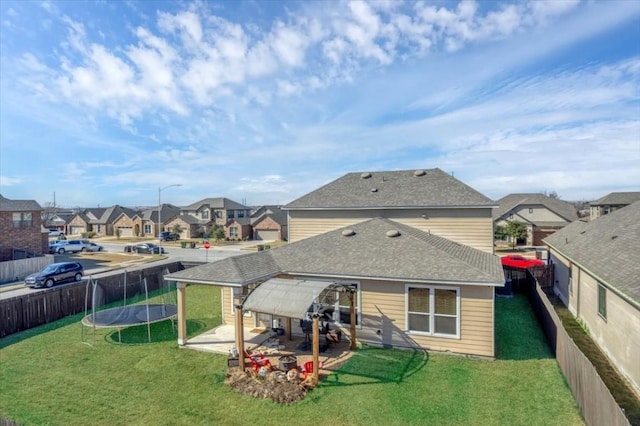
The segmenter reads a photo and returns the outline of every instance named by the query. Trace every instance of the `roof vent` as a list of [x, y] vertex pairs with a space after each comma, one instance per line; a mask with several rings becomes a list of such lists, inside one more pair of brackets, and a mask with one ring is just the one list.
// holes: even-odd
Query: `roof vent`
[[372, 174], [369, 172], [363, 172], [365, 173], [361, 173], [360, 177], [363, 179], [367, 179], [372, 177]]
[[610, 238], [613, 240], [614, 240], [619, 237], [616, 235], [614, 235]]
[[372, 187], [371, 192], [376, 192], [379, 190], [377, 188], [373, 188]]
[[344, 229], [341, 234], [346, 237], [352, 236], [355, 235], [355, 231], [351, 229]]
[[392, 238], [397, 237], [401, 235], [399, 231], [394, 229], [395, 230], [390, 230], [386, 232], [386, 236]]
[[427, 173], [423, 170], [417, 170], [415, 171], [414, 172], [414, 176], [417, 177], [423, 176]]

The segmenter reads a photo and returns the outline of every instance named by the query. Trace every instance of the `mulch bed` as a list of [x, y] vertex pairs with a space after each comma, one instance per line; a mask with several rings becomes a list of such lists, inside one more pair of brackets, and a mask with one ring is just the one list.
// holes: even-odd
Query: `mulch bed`
[[288, 404], [304, 399], [309, 389], [308, 384], [296, 377], [292, 380], [289, 380], [284, 372], [280, 371], [273, 371], [262, 377], [249, 368], [246, 372], [239, 368], [234, 367], [228, 369], [225, 383], [240, 392], [247, 395], [257, 398], [266, 399], [270, 399], [277, 403]]

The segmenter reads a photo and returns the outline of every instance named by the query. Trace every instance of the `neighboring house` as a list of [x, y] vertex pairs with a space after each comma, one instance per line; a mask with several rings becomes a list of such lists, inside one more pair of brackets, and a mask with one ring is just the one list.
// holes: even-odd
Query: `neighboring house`
[[251, 224], [253, 231], [253, 240], [274, 240], [278, 241], [282, 240], [286, 240], [288, 236], [287, 231], [287, 213], [280, 208], [282, 207], [273, 205], [275, 206], [263, 206], [257, 209], [251, 216]]
[[328, 231], [357, 223], [370, 218], [385, 217], [424, 231], [488, 252], [493, 254], [493, 233], [492, 210], [496, 205], [492, 200], [441, 170], [437, 169], [420, 170], [350, 173], [282, 207], [288, 212], [288, 240], [292, 242]]
[[[86, 232], [93, 232], [98, 236], [110, 236], [114, 235], [114, 222], [124, 214], [129, 218], [133, 218], [137, 213], [135, 210], [117, 205], [107, 208], [90, 208], [84, 209], [73, 216], [67, 224], [68, 234], [75, 235], [80, 235]], [[119, 227], [122, 237], [135, 236], [133, 223], [126, 224], [122, 223]]]
[[43, 226], [48, 229], [56, 229], [66, 233], [66, 226], [75, 213], [71, 210], [59, 208], [49, 208], [44, 211], [42, 215]]
[[590, 219], [594, 219], [603, 216], [640, 200], [640, 192], [613, 192], [605, 196], [594, 202], [590, 203], [589, 209]]
[[245, 217], [243, 218], [236, 218], [228, 220], [225, 226], [225, 237], [232, 241], [241, 240], [247, 240], [252, 238], [252, 229], [249, 217]]
[[236, 218], [248, 218], [250, 214], [250, 208], [234, 201], [229, 199], [220, 197], [221, 198], [207, 198], [182, 208], [180, 214], [185, 215], [190, 215], [198, 219], [200, 223], [203, 227], [212, 222], [220, 226], [224, 226], [228, 220]]
[[[35, 200], [14, 200], [8, 199], [0, 195], [0, 236], [0, 261], [4, 261], [13, 260], [15, 256], [23, 257], [30, 254], [40, 255], [48, 253], [48, 233], [42, 228], [42, 208]], [[21, 254], [16, 254], [16, 251]]]
[[554, 290], [571, 312], [585, 327], [590, 335], [640, 394], [640, 292], [640, 201], [588, 222], [576, 221], [545, 239], [555, 270], [555, 283]]
[[[351, 322], [346, 294], [328, 287], [333, 283], [355, 290], [355, 325], [357, 341], [388, 347], [408, 347], [488, 357], [495, 357], [494, 312], [494, 288], [504, 285], [504, 274], [499, 258], [493, 255], [492, 201], [476, 191], [438, 169], [430, 170], [365, 173], [351, 173], [289, 204], [289, 233], [293, 242], [281, 247], [226, 259], [167, 275], [165, 279], [178, 282], [179, 299], [184, 303], [188, 284], [218, 285], [222, 291], [224, 323], [235, 323], [235, 306], [255, 287], [272, 285], [271, 279], [276, 278], [281, 286], [283, 279], [326, 285], [321, 294], [315, 295], [337, 324], [348, 327]], [[274, 320], [284, 320], [272, 314], [245, 312], [245, 325], [257, 327], [270, 327]], [[186, 320], [183, 304], [178, 304], [179, 344], [186, 344]], [[297, 334], [302, 332], [295, 317], [293, 321], [280, 321]], [[464, 246], [460, 241], [472, 242]], [[287, 294], [293, 300], [297, 295]]]
[[542, 240], [578, 218], [576, 209], [571, 203], [537, 193], [517, 193], [508, 195], [497, 201], [499, 207], [494, 213], [494, 221], [496, 226], [505, 226], [510, 221], [523, 222], [527, 228], [527, 236], [521, 240], [516, 241], [516, 245], [543, 246]]
[[174, 226], [178, 225], [182, 231], [180, 233], [180, 238], [185, 239], [198, 238], [203, 237], [204, 229], [202, 225], [198, 219], [190, 215], [177, 215], [165, 222], [165, 228], [173, 233]]

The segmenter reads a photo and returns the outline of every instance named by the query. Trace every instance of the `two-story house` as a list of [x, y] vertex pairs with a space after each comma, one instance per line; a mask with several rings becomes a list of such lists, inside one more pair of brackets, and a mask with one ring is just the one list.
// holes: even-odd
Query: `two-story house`
[[43, 230], [42, 223], [42, 207], [34, 200], [14, 200], [8, 199], [0, 195], [0, 234], [3, 236], [0, 239], [0, 261], [14, 260], [15, 256], [22, 257], [31, 254], [38, 255], [48, 253], [48, 233]]
[[497, 201], [498, 207], [494, 212], [494, 221], [496, 226], [505, 226], [510, 220], [526, 224], [527, 234], [525, 238], [515, 242], [518, 245], [541, 246], [543, 239], [572, 222], [578, 218], [577, 211], [571, 203], [539, 193], [515, 193], [506, 196]]
[[640, 200], [640, 192], [613, 192], [589, 204], [589, 213], [590, 219], [595, 219], [610, 213], [618, 209], [622, 208]]
[[590, 221], [577, 220], [545, 239], [550, 255], [550, 260], [555, 266], [555, 280], [554, 291], [577, 319], [583, 323], [589, 334], [636, 390], [640, 394], [640, 287], [639, 281], [640, 273], [640, 200], [632, 204]]
[[[171, 274], [164, 278], [177, 282], [179, 298], [178, 311], [178, 344], [186, 345], [186, 318], [183, 306], [188, 284], [211, 285], [221, 287], [223, 322], [234, 325], [236, 307], [251, 302], [251, 289], [274, 290], [272, 294], [286, 294], [291, 303], [302, 299], [309, 307], [317, 300], [335, 324], [355, 330], [355, 339], [363, 343], [392, 347], [408, 347], [489, 357], [495, 356], [494, 337], [494, 289], [504, 285], [504, 275], [499, 258], [493, 255], [493, 201], [439, 169], [350, 173], [292, 202], [287, 205], [290, 243], [281, 247], [226, 259]], [[293, 312], [277, 296], [272, 300], [260, 299], [262, 310], [243, 317], [245, 325], [269, 328], [274, 320], [283, 323], [295, 333], [301, 333], [297, 320], [305, 313]], [[353, 317], [351, 307], [346, 293], [353, 293]], [[291, 315], [301, 315], [294, 322]]]

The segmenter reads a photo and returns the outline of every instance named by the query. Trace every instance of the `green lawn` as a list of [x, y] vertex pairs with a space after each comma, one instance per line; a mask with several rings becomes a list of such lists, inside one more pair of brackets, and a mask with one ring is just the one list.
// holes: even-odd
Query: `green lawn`
[[[497, 299], [497, 335], [498, 359], [494, 361], [412, 351], [389, 350], [367, 347], [358, 350], [346, 364], [298, 403], [283, 405], [242, 395], [225, 385], [226, 357], [178, 348], [169, 322], [155, 324], [153, 328], [154, 343], [142, 343], [146, 338], [146, 326], [123, 331], [123, 344], [117, 344], [118, 334], [112, 330], [99, 330], [95, 348], [81, 342], [80, 316], [65, 319], [49, 325], [0, 339], [0, 416], [27, 425], [301, 425], [395, 425], [418, 424], [459, 425], [569, 425], [583, 424], [570, 392], [524, 298]], [[189, 333], [194, 334], [220, 323], [219, 292], [211, 287], [190, 288], [188, 301]], [[87, 328], [86, 340], [93, 340]]]

